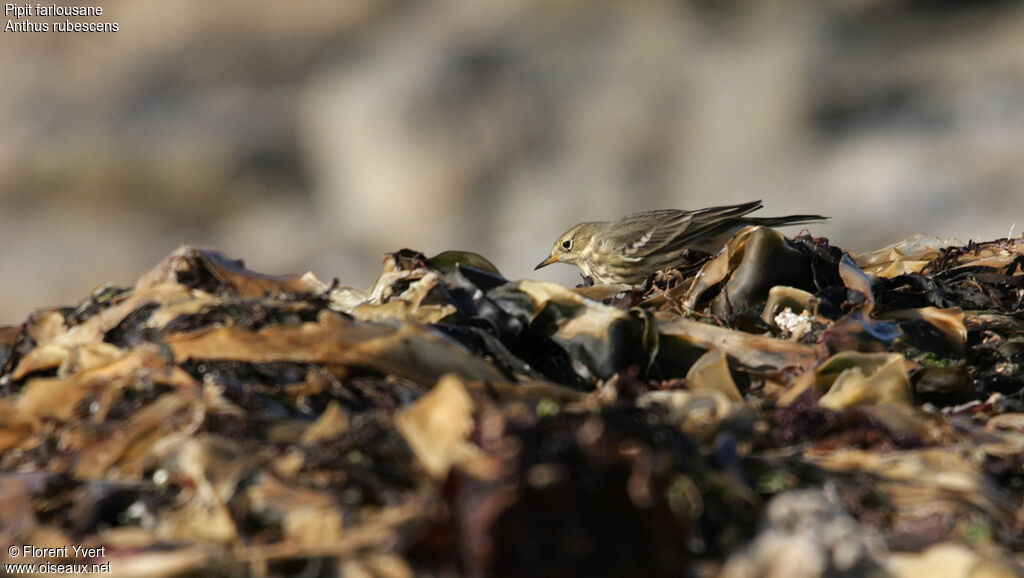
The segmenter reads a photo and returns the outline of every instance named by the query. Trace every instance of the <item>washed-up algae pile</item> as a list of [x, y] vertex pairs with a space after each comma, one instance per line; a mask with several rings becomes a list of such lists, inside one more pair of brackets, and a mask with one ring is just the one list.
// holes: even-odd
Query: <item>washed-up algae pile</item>
[[[184, 246], [129, 288], [101, 286], [78, 306], [36, 311], [20, 326], [0, 328], [0, 527], [5, 545], [104, 547], [101, 561], [116, 575], [493, 576], [1011, 576], [1021, 572], [1024, 537], [1024, 239], [950, 246], [920, 238], [857, 257], [807, 235], [790, 240], [767, 228], [742, 230], [720, 254], [661, 274], [640, 288], [592, 286], [574, 289], [530, 280], [508, 281], [480, 255], [449, 252], [431, 258], [407, 249], [386, 257], [380, 278], [365, 292], [303, 277], [261, 275], [215, 251]], [[20, 561], [4, 548], [4, 562]]]

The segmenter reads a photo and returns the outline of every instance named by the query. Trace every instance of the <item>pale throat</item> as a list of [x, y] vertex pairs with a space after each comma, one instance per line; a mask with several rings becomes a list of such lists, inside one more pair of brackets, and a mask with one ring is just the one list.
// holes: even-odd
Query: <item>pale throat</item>
[[593, 259], [594, 253], [589, 242], [580, 253], [577, 265], [588, 277], [594, 277], [594, 267]]

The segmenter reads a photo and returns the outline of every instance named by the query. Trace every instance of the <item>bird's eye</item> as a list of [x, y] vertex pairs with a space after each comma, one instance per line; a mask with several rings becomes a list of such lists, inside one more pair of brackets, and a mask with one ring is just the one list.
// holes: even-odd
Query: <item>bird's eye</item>
[[566, 239], [561, 243], [561, 247], [566, 251], [567, 251], [571, 250], [572, 246], [572, 240], [570, 239]]

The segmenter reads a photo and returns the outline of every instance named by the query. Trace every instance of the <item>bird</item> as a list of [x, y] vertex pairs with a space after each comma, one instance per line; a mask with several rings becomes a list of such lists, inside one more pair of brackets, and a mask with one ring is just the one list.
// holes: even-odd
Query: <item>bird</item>
[[656, 272], [680, 263], [685, 250], [694, 250], [712, 254], [717, 253], [735, 233], [744, 227], [754, 225], [773, 227], [824, 221], [829, 218], [818, 215], [793, 215], [778, 217], [749, 217], [745, 215], [764, 207], [761, 200], [741, 204], [717, 206], [691, 211], [672, 209], [654, 210], [627, 215], [614, 220], [579, 223], [561, 235], [554, 244], [548, 257], [539, 263], [534, 270], [559, 262], [573, 264], [597, 284], [640, 284]]

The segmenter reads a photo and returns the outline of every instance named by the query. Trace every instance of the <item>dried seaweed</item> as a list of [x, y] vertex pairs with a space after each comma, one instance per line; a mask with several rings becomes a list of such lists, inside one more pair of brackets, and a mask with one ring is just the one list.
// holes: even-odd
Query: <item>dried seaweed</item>
[[0, 329], [0, 533], [12, 544], [103, 545], [113, 573], [152, 576], [206, 573], [238, 575], [359, 572], [381, 575], [701, 575], [753, 576], [782, 570], [778, 547], [828, 558], [815, 575], [911, 575], [942, 554], [1013, 572], [1024, 534], [1024, 242], [1012, 239], [945, 247], [922, 237], [858, 257], [810, 236], [788, 239], [769, 229], [751, 228], [737, 234], [722, 253], [665, 271], [638, 288], [592, 286], [573, 289], [529, 280], [509, 281], [486, 258], [469, 252], [448, 252], [432, 257], [406, 249], [387, 256], [376, 284], [365, 292], [303, 276], [260, 275], [218, 252], [184, 246], [128, 288], [102, 286], [76, 306], [36, 311], [19, 326]]

